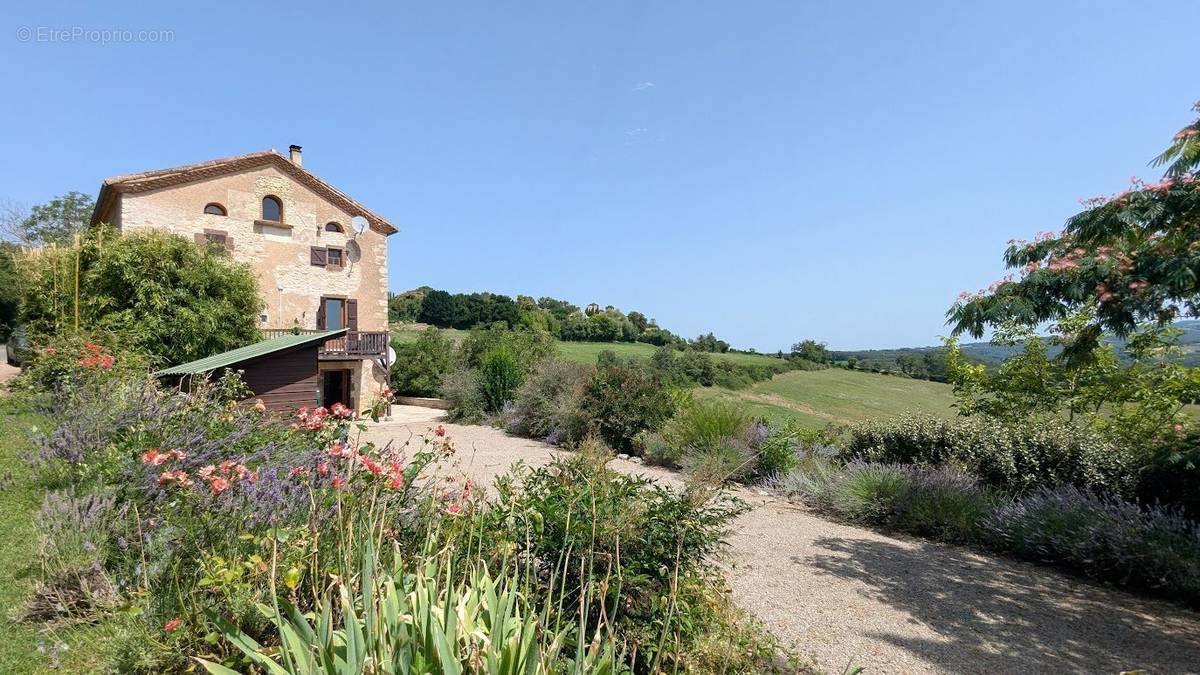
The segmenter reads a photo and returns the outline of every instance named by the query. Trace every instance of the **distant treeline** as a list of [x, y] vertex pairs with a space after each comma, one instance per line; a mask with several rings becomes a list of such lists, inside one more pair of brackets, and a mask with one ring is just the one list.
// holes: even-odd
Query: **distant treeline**
[[885, 350], [837, 351], [830, 352], [834, 364], [848, 369], [879, 373], [903, 375], [914, 378], [943, 382], [947, 382], [947, 350], [941, 347]]
[[[834, 365], [872, 372], [900, 374], [916, 378], [938, 381], [946, 381], [946, 353], [943, 347], [930, 346], [879, 350], [835, 351], [828, 352]], [[1177, 333], [1177, 352], [1170, 354], [1167, 358], [1189, 367], [1200, 367], [1200, 320], [1183, 320], [1172, 323], [1172, 327]], [[969, 360], [993, 369], [1021, 351], [1020, 346], [982, 342], [960, 344], [961, 353]], [[1125, 341], [1117, 336], [1107, 335], [1102, 340], [1113, 345], [1120, 360], [1127, 364], [1130, 358], [1125, 349]], [[1046, 353], [1055, 358], [1060, 352], [1060, 347], [1050, 347]]]
[[623, 312], [611, 305], [602, 308], [596, 304], [580, 307], [567, 301], [549, 297], [535, 298], [519, 294], [515, 299], [509, 296], [487, 292], [453, 294], [428, 287], [419, 288], [389, 296], [389, 320], [395, 322], [419, 322], [442, 328], [468, 329], [503, 324], [510, 328], [525, 327], [544, 331], [563, 341], [610, 342], [641, 342], [658, 346], [689, 347], [698, 351], [723, 353], [731, 350], [728, 342], [718, 339], [711, 333], [689, 340], [658, 326], [655, 320], [638, 311]]

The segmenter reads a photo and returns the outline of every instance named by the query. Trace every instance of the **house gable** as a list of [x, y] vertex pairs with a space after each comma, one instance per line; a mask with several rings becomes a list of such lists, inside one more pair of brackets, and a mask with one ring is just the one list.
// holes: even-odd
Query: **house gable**
[[112, 221], [119, 211], [120, 195], [149, 192], [263, 168], [270, 167], [307, 188], [319, 197], [352, 216], [361, 216], [367, 220], [371, 229], [386, 236], [398, 231], [395, 226], [334, 187], [272, 149], [264, 151], [166, 169], [107, 178], [102, 185], [92, 219], [92, 224]]

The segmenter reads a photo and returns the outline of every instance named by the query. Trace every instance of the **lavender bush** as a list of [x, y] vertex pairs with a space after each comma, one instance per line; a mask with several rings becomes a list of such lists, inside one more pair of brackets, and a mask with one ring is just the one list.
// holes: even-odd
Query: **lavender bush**
[[818, 505], [850, 521], [874, 524], [887, 524], [892, 520], [903, 497], [914, 488], [913, 472], [909, 466], [892, 464], [877, 464], [855, 461], [847, 465], [841, 474], [827, 484], [825, 489], [818, 497]]
[[946, 466], [929, 469], [908, 468], [912, 484], [897, 500], [891, 525], [910, 533], [950, 542], [967, 542], [977, 540], [980, 530], [980, 523], [993, 507], [996, 498], [972, 475], [958, 468]]
[[1069, 486], [1042, 488], [995, 509], [981, 524], [994, 546], [1024, 558], [1074, 569], [1088, 576], [1119, 584], [1147, 588], [1182, 599], [1193, 605], [1200, 605], [1200, 524], [1185, 518], [1177, 510], [1155, 506], [1144, 507], [1112, 495], [1103, 495]]
[[924, 468], [900, 464], [879, 464], [854, 461], [842, 467], [828, 458], [813, 456], [803, 458], [802, 468], [788, 475], [773, 479], [769, 484], [776, 490], [852, 522], [892, 527], [916, 534], [947, 541], [966, 542], [977, 538], [980, 520], [989, 512], [994, 498], [972, 475], [954, 467]]
[[105, 559], [113, 548], [119, 548], [127, 532], [124, 526], [128, 505], [118, 503], [111, 493], [101, 492], [76, 495], [66, 491], [54, 491], [46, 494], [41, 507], [33, 520], [40, 539], [39, 556], [43, 570], [54, 573], [61, 569]]
[[118, 503], [111, 493], [96, 493], [77, 495], [63, 490], [47, 493], [33, 522], [39, 537], [38, 558], [40, 576], [32, 595], [19, 612], [24, 618], [57, 622], [94, 619], [98, 613], [114, 609], [120, 601], [119, 583], [114, 580], [106, 563], [123, 558], [128, 552], [129, 529], [127, 520], [128, 506]]

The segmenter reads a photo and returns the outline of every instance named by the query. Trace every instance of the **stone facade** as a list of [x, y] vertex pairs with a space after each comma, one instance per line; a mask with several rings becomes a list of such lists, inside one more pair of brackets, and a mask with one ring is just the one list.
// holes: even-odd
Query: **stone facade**
[[[113, 204], [101, 216], [124, 233], [157, 229], [198, 241], [206, 236], [224, 236], [232, 259], [250, 266], [257, 275], [263, 303], [261, 327], [318, 329], [317, 314], [323, 295], [357, 300], [357, 331], [387, 331], [387, 235], [370, 227], [357, 234], [351, 222], [352, 214], [273, 165], [262, 165], [150, 190], [115, 194]], [[321, 361], [320, 370], [351, 369], [352, 405], [364, 406], [387, 385], [386, 370], [372, 358], [359, 360]], [[341, 250], [342, 266], [314, 265], [313, 248]], [[263, 220], [262, 201], [272, 195], [282, 202], [282, 216], [278, 224]], [[219, 205], [227, 215], [204, 213], [209, 204]], [[326, 226], [334, 222], [341, 231], [331, 231]]]
[[[256, 271], [264, 304], [264, 327], [283, 328], [291, 327], [316, 328], [316, 313], [321, 296], [343, 296], [358, 300], [358, 329], [365, 330], [387, 330], [387, 236], [369, 228], [355, 236], [349, 215], [274, 168], [269, 166], [147, 192], [120, 194], [115, 219], [122, 232], [156, 229], [191, 238], [206, 232], [221, 232], [232, 240], [232, 258], [248, 264]], [[311, 247], [341, 247], [346, 261], [340, 270], [312, 265]], [[262, 199], [269, 195], [279, 198], [283, 205], [282, 227], [262, 223]], [[210, 203], [222, 205], [228, 216], [205, 214], [204, 209]], [[345, 232], [331, 232], [324, 229], [328, 223], [337, 223]]]

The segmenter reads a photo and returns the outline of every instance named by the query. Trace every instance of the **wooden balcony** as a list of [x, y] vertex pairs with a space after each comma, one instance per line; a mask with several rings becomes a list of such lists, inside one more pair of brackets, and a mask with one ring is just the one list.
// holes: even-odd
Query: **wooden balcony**
[[[348, 331], [345, 335], [327, 341], [318, 349], [318, 358], [322, 360], [357, 360], [377, 358], [384, 358], [388, 352], [389, 340], [387, 331]], [[294, 334], [314, 334], [322, 331], [303, 329], [261, 329], [264, 339]]]

